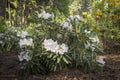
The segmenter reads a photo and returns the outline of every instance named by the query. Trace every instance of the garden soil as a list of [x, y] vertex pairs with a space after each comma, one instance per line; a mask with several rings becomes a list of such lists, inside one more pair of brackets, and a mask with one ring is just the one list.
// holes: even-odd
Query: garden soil
[[94, 71], [88, 74], [83, 73], [82, 71], [78, 70], [71, 69], [65, 70], [58, 72], [51, 73], [47, 75], [29, 75], [25, 76], [22, 72], [20, 66], [19, 68], [18, 58], [14, 51], [12, 51], [5, 53], [1, 53], [0, 56], [0, 80], [120, 80], [120, 53], [116, 53], [108, 54], [100, 55], [100, 57], [103, 57], [105, 59], [106, 63], [106, 64], [102, 70], [103, 71]]

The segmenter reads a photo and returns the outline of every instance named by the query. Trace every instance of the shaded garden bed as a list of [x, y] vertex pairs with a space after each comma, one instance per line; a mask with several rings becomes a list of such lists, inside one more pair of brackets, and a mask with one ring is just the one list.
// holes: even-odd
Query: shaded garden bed
[[92, 72], [92, 73], [87, 74], [82, 72], [83, 71], [71, 69], [63, 70], [59, 72], [54, 72], [47, 75], [24, 75], [24, 74], [20, 67], [19, 66], [18, 60], [17, 56], [14, 51], [9, 52], [0, 54], [0, 80], [120, 80], [120, 54], [112, 53], [114, 54], [105, 54], [100, 56], [100, 57], [104, 57], [106, 62], [106, 64], [103, 69], [102, 71], [97, 71], [97, 70]]

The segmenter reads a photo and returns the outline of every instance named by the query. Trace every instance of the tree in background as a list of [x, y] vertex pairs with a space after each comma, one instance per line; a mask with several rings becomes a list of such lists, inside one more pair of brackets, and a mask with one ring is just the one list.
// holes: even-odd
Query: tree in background
[[5, 17], [5, 9], [6, 5], [5, 7], [6, 0], [0, 0], [0, 16]]
[[4, 11], [0, 11], [2, 12], [2, 16], [5, 15], [5, 7], [6, 7], [6, 23], [11, 26], [11, 25], [16, 26], [26, 26], [30, 24], [30, 23], [34, 24], [35, 23], [33, 19], [33, 17], [35, 17], [34, 13], [35, 14], [38, 14], [39, 13], [41, 9], [47, 9], [56, 13], [65, 14], [63, 15], [68, 16], [69, 14], [69, 5], [74, 1], [70, 0], [48, 0], [50, 1], [46, 0], [8, 0], [5, 2], [6, 1], [1, 2], [1, 4], [5, 5], [1, 7], [4, 7], [4, 8], [1, 9], [4, 10]]

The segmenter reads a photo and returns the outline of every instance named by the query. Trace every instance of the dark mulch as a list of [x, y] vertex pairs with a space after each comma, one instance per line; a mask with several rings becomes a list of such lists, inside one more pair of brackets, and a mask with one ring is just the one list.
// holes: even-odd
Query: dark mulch
[[105, 54], [101, 56], [104, 57], [106, 62], [106, 66], [104, 67], [102, 71], [95, 71], [91, 73], [87, 74], [84, 73], [79, 70], [70, 69], [66, 70], [65, 70], [58, 72], [51, 73], [47, 75], [32, 75], [26, 76], [22, 75], [21, 76], [22, 72], [19, 66], [17, 55], [14, 51], [9, 52], [0, 54], [0, 80], [120, 80], [120, 54]]

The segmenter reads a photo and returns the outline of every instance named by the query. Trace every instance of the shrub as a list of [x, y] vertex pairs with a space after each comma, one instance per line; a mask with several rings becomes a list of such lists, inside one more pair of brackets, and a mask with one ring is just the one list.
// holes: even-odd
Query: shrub
[[[52, 71], [61, 70], [69, 67], [74, 68], [83, 69], [88, 72], [93, 70], [97, 63], [96, 60], [97, 60], [96, 55], [97, 52], [102, 51], [101, 44], [100, 46], [101, 43], [98, 36], [98, 31], [99, 27], [96, 26], [98, 25], [93, 25], [96, 23], [95, 22], [91, 15], [86, 12], [81, 15], [82, 16], [79, 15], [69, 16], [65, 21], [61, 22], [57, 22], [53, 19], [55, 19], [55, 16], [45, 11], [43, 11], [39, 14], [38, 15], [38, 20], [37, 20], [39, 25], [33, 28], [29, 29], [28, 28], [28, 32], [24, 31], [18, 32], [20, 33], [18, 37], [20, 38], [20, 43], [19, 41], [21, 52], [20, 50], [19, 59], [21, 61], [24, 68], [33, 73], [40, 73], [44, 74], [50, 71]], [[21, 39], [20, 37], [23, 33], [24, 35], [24, 37], [21, 36]], [[22, 45], [21, 43], [22, 41]]]
[[[98, 63], [96, 62], [98, 62], [104, 65], [102, 60], [102, 63], [101, 60], [97, 59], [97, 53], [102, 51], [101, 42], [99, 39], [99, 33], [98, 35], [99, 27], [90, 13], [84, 12], [83, 13], [81, 16], [79, 14], [70, 16], [65, 20], [60, 22], [56, 22], [55, 18], [57, 17], [53, 15], [54, 14], [43, 10], [39, 15], [38, 13], [38, 18], [36, 18], [36, 22], [38, 22], [38, 26], [32, 27], [23, 28], [19, 28], [11, 27], [11, 29], [7, 29], [6, 36], [11, 39], [6, 39], [8, 43], [11, 45], [15, 45], [16, 48], [17, 46], [17, 51], [19, 52], [18, 56], [20, 63], [22, 67], [26, 72], [27, 73], [36, 73], [45, 74], [51, 71], [56, 71], [68, 68], [75, 68], [84, 70], [85, 72], [89, 72], [93, 70], [95, 70], [94, 69]], [[13, 42], [14, 40], [14, 44]]]

